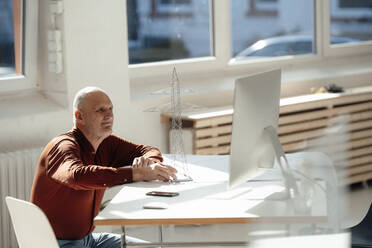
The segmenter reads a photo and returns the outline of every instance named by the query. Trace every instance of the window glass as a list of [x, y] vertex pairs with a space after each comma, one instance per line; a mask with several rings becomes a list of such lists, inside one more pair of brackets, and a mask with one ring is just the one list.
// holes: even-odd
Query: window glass
[[291, 55], [310, 54], [315, 53], [314, 38], [314, 0], [300, 0], [296, 1], [286, 0], [231, 0], [232, 36], [232, 55], [238, 59], [243, 59]]
[[331, 4], [330, 8], [331, 28], [330, 32], [331, 36], [330, 38], [331, 44], [345, 43], [350, 42], [356, 42], [372, 40], [372, 1], [368, 0], [331, 0], [330, 3]]
[[190, 4], [191, 2], [191, 0], [160, 0], [161, 4]]
[[[258, 49], [249, 54], [251, 56], [263, 56], [267, 57], [272, 56], [280, 56], [285, 55], [289, 53], [290, 46], [291, 45], [286, 43], [282, 43], [280, 44], [274, 44], [265, 46], [265, 48], [263, 49]], [[247, 55], [248, 57], [248, 54]]]
[[127, 0], [128, 34], [129, 63], [133, 64], [171, 60], [212, 56], [211, 33], [211, 4], [209, 0], [166, 0], [151, 0], [145, 1]]
[[16, 55], [19, 55], [20, 42], [20, 23], [21, 25], [20, 16], [20, 1], [14, 0], [1, 0], [0, 3], [0, 77], [4, 76], [8, 76], [20, 73], [20, 64]]
[[303, 41], [298, 41], [293, 44], [292, 51], [293, 54], [305, 54], [309, 52], [307, 51], [311, 51], [312, 47], [312, 43], [310, 40], [309, 42]]

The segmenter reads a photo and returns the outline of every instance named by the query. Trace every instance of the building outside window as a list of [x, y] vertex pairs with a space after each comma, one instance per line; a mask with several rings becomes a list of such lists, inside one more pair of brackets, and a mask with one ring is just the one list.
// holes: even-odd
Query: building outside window
[[151, 0], [151, 15], [154, 17], [190, 17], [193, 15], [192, 6], [192, 1], [190, 0]]
[[[128, 0], [128, 20], [129, 52], [130, 64], [163, 61], [178, 59], [197, 58], [215, 56], [214, 51], [215, 38], [213, 33], [215, 22], [219, 16], [214, 16], [211, 12], [213, 1], [209, 0], [160, 0], [142, 1]], [[316, 46], [315, 34], [317, 30], [315, 16], [315, 5], [321, 3], [314, 0], [230, 0], [231, 11], [231, 25], [230, 29], [231, 37], [231, 57], [238, 59], [255, 59], [285, 56], [314, 55], [319, 50]], [[371, 1], [359, 0], [330, 0], [330, 44], [332, 45], [372, 40], [372, 14]]]
[[352, 42], [372, 41], [372, 1], [362, 0], [331, 0], [330, 3], [330, 20], [331, 28], [330, 33], [331, 37], [335, 36], [340, 37], [347, 37]]
[[139, 1], [133, 0], [127, 0], [128, 29], [129, 45], [129, 63], [133, 64], [181, 59], [198, 58], [200, 57], [213, 56], [211, 9], [211, 1], [207, 0], [166, 0]]
[[315, 30], [314, 21], [314, 0], [298, 0], [294, 1], [282, 0], [233, 0], [231, 3], [231, 13], [232, 49], [231, 54], [238, 59], [273, 57], [291, 55], [297, 55], [312, 54], [316, 52], [316, 48], [314, 44], [314, 34]]
[[[213, 1], [203, 0], [194, 1], [190, 0], [156, 0], [141, 2], [129, 0], [127, 4], [129, 47], [129, 56], [130, 64], [161, 61], [176, 59], [193, 58], [214, 56], [213, 45], [212, 19], [219, 16], [213, 17], [211, 11]], [[314, 42], [314, 0], [306, 0], [290, 1], [286, 0], [232, 0], [231, 5], [231, 23], [232, 57], [237, 56], [241, 58], [255, 58], [316, 53]], [[256, 42], [260, 42], [249, 50]]]
[[250, 16], [274, 16], [278, 15], [278, 0], [248, 0], [249, 7], [247, 11], [247, 15]]

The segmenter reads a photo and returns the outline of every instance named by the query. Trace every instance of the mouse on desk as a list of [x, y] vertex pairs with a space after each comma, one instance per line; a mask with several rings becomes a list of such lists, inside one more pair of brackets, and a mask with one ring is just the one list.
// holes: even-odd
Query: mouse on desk
[[168, 208], [168, 204], [163, 202], [148, 202], [143, 205], [144, 210], [145, 209], [166, 209]]

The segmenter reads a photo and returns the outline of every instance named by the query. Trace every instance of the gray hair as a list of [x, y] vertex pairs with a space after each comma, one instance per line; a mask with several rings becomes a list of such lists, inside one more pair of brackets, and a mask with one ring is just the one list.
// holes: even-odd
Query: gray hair
[[76, 124], [76, 120], [75, 113], [80, 107], [81, 109], [81, 105], [86, 95], [92, 92], [96, 91], [100, 91], [104, 92], [103, 90], [97, 87], [90, 86], [88, 87], [83, 88], [77, 92], [74, 98], [73, 103], [73, 121], [74, 127]]

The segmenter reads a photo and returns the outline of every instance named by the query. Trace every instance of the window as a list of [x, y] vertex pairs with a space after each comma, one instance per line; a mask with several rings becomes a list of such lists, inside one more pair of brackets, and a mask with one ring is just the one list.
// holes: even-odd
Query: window
[[337, 44], [344, 43], [354, 43], [372, 40], [372, 1], [360, 0], [331, 0], [330, 5], [331, 5], [330, 16], [331, 27], [330, 28], [330, 35], [331, 39], [340, 37], [344, 41]]
[[22, 70], [21, 65], [21, 42], [22, 27], [21, 4], [21, 0], [4, 0], [0, 2], [0, 76], [20, 75]]
[[[211, 38], [212, 34], [211, 27], [210, 1], [206, 0], [190, 1], [185, 0], [173, 1], [156, 0], [150, 1], [141, 1], [139, 5], [136, 0], [128, 0], [127, 4], [129, 51], [129, 63], [134, 64], [172, 60], [212, 56], [212, 49], [213, 50]], [[186, 10], [190, 11], [190, 15], [172, 15], [178, 10]], [[154, 8], [163, 14], [161, 19], [158, 15], [154, 16], [153, 12]], [[185, 12], [176, 12], [179, 13], [187, 13]], [[193, 4], [197, 4], [196, 8]]]
[[2, 0], [0, 3], [0, 93], [4, 92], [34, 88], [36, 83], [35, 80], [37, 61], [37, 21], [38, 1], [12, 0]]
[[[164, 1], [158, 0], [143, 1], [127, 0], [128, 18], [129, 56], [130, 63], [129, 67], [130, 79], [133, 84], [146, 82], [157, 83], [165, 82], [168, 78], [171, 70], [175, 64], [180, 74], [187, 75], [194, 80], [207, 81], [206, 71], [212, 77], [219, 77], [210, 81], [230, 82], [232, 78], [257, 70], [275, 67], [302, 67], [313, 63], [320, 64], [333, 60], [337, 61], [339, 56], [346, 57], [361, 54], [368, 56], [372, 55], [371, 40], [366, 35], [363, 42], [352, 42], [355, 36], [334, 34], [333, 23], [337, 18], [359, 14], [360, 21], [357, 25], [363, 26], [363, 32], [368, 33], [372, 25], [368, 23], [371, 10], [366, 7], [361, 8], [361, 4], [368, 1], [360, 1], [326, 0], [232, 0], [221, 1], [217, 0]], [[185, 13], [191, 10], [191, 16], [173, 15], [177, 13]], [[163, 15], [152, 15], [154, 9]], [[347, 7], [350, 2], [354, 2], [354, 7]]]
[[[273, 57], [289, 55], [295, 55], [312, 54], [316, 52], [314, 42], [314, 33], [315, 31], [313, 14], [314, 8], [314, 4], [313, 0], [297, 1], [250, 0], [235, 0], [231, 1], [232, 33], [232, 55], [240, 59], [267, 57]], [[264, 18], [260, 15], [245, 15], [245, 9], [249, 10], [248, 12], [256, 11], [258, 6], [264, 10], [267, 15]], [[270, 9], [276, 13], [268, 15]]]

